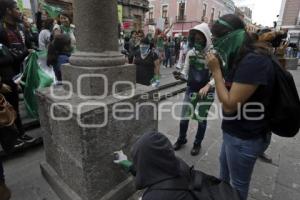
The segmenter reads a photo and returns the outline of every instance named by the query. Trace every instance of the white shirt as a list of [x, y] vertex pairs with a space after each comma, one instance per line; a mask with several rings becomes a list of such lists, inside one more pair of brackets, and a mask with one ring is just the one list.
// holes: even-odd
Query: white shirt
[[42, 50], [47, 50], [49, 43], [50, 43], [51, 33], [48, 29], [44, 29], [40, 32], [39, 37], [39, 49]]

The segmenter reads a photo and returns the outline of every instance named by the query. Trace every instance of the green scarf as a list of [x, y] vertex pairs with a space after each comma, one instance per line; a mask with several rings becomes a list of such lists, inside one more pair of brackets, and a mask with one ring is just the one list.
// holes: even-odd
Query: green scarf
[[202, 122], [206, 120], [207, 120], [208, 113], [212, 104], [213, 104], [214, 100], [214, 93], [209, 92], [208, 95], [202, 98], [200, 97], [198, 93], [192, 93], [191, 97], [190, 98], [191, 108], [190, 106], [186, 116], [184, 117], [190, 117], [194, 120], [199, 121], [197, 122]]
[[42, 6], [42, 8], [46, 11], [49, 16], [49, 17], [54, 19], [58, 17], [63, 11], [63, 9], [59, 7], [55, 6], [53, 6], [44, 2], [44, 0], [39, 0], [39, 2]]
[[222, 65], [224, 76], [226, 76], [232, 67], [233, 66], [229, 66], [229, 61], [236, 58], [244, 42], [246, 33], [244, 29], [239, 29], [232, 32], [231, 32], [224, 36], [217, 39], [214, 43], [214, 48], [218, 53], [222, 61]]
[[71, 27], [67, 27], [63, 25], [60, 26], [60, 27], [63, 32], [63, 33], [68, 34], [71, 32]]

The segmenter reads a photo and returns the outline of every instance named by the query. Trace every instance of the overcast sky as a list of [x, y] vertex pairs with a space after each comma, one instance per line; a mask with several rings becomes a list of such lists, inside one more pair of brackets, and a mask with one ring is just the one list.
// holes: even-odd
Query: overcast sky
[[253, 22], [259, 24], [266, 26], [273, 26], [273, 21], [277, 21], [277, 20], [276, 16], [279, 15], [280, 11], [281, 4], [282, 0], [233, 0], [235, 1], [237, 5], [243, 5], [247, 6], [251, 8], [253, 12]]

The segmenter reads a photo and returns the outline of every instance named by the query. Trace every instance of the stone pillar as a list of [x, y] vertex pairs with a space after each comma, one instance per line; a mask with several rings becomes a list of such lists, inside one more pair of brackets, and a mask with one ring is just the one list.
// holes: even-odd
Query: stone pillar
[[[76, 51], [70, 59], [70, 65], [66, 65], [63, 70], [63, 79], [73, 84], [74, 86], [73, 91], [78, 94], [82, 94], [85, 96], [92, 96], [101, 95], [105, 92], [101, 86], [103, 85], [103, 78], [91, 76], [89, 77], [79, 75], [98, 74], [102, 74], [106, 76], [108, 80], [108, 94], [111, 94], [113, 83], [109, 80], [119, 81], [123, 81], [122, 77], [120, 73], [127, 73], [126, 80], [128, 81], [135, 82], [135, 69], [130, 65], [125, 65], [125, 58], [118, 50], [118, 33], [117, 0], [84, 0], [74, 0], [74, 19], [76, 27]], [[119, 85], [118, 89], [119, 93], [129, 88], [125, 86]], [[115, 70], [108, 69], [111, 67], [119, 68]]]
[[157, 102], [153, 99], [154, 89], [137, 85], [135, 79], [135, 65], [125, 65], [125, 58], [118, 52], [117, 27], [117, 5], [116, 0], [74, 0], [74, 12], [76, 29], [77, 51], [70, 59], [70, 64], [63, 66], [62, 71], [65, 86], [48, 88], [38, 91], [39, 112], [41, 125], [44, 133], [43, 137], [46, 157], [46, 161], [41, 164], [41, 170], [43, 175], [53, 189], [62, 200], [126, 200], [134, 191], [134, 186], [129, 175], [113, 163], [113, 152], [122, 149], [129, 155], [131, 146], [143, 132], [157, 130]]

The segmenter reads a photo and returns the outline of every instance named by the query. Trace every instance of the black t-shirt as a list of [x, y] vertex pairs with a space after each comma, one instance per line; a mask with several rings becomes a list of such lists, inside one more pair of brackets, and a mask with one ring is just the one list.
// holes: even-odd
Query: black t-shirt
[[[273, 66], [271, 58], [266, 56], [253, 53], [249, 53], [237, 66], [226, 78], [226, 85], [229, 90], [233, 82], [245, 84], [257, 85], [258, 87], [254, 93], [241, 107], [237, 112], [232, 114], [224, 113], [224, 117], [223, 121], [222, 126], [223, 131], [233, 136], [243, 139], [249, 139], [261, 137], [270, 132], [266, 115], [266, 111], [270, 102], [274, 83], [274, 73]], [[258, 109], [255, 112], [254, 109]], [[253, 111], [248, 111], [251, 109]], [[227, 117], [231, 117], [230, 119]]]
[[152, 50], [145, 59], [142, 59], [141, 56], [140, 51], [137, 52], [134, 59], [134, 64], [136, 64], [136, 82], [140, 84], [148, 86], [151, 85], [151, 80], [154, 76], [155, 61], [159, 59], [158, 55]]

